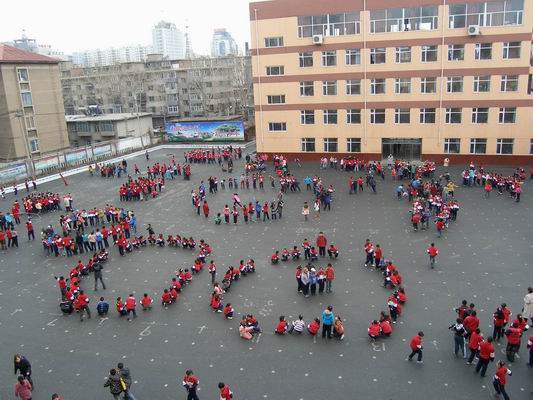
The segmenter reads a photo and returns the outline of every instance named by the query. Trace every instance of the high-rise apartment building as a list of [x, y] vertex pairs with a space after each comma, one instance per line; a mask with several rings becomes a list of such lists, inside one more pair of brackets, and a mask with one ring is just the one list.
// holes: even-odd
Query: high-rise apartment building
[[225, 28], [214, 29], [211, 45], [211, 56], [216, 57], [222, 57], [230, 55], [238, 55], [238, 47], [236, 42], [231, 35]]
[[441, 161], [446, 157], [459, 162], [474, 160], [495, 163], [531, 162], [533, 150], [533, 108], [531, 55], [533, 19], [533, 2], [529, 0], [370, 0], [275, 0], [250, 3], [252, 58], [258, 153], [296, 153], [303, 158], [320, 157], [324, 152], [375, 160], [385, 158], [390, 154], [398, 158]]
[[169, 22], [161, 21], [152, 29], [152, 39], [153, 51], [156, 53], [161, 54], [171, 60], [184, 59], [186, 58], [186, 44], [185, 35], [177, 28], [175, 24]]
[[59, 60], [19, 49], [8, 45], [0, 44], [0, 160], [10, 160], [38, 155], [42, 152], [48, 152], [68, 147], [69, 143], [64, 114], [64, 108], [58, 66]]
[[127, 46], [116, 48], [110, 47], [112, 48], [96, 49], [73, 53], [70, 57], [71, 60], [75, 65], [83, 67], [95, 67], [106, 66], [120, 63], [131, 62], [143, 62], [152, 51], [151, 46], [146, 46], [138, 45], [136, 46]]

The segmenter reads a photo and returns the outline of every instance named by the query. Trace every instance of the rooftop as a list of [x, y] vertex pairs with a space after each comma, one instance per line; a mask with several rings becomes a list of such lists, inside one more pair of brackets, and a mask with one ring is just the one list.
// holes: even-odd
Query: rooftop
[[116, 113], [112, 114], [103, 114], [91, 116], [81, 115], [66, 115], [66, 122], [82, 122], [115, 121], [119, 121], [127, 119], [135, 119], [138, 117], [142, 118], [145, 117], [151, 117], [152, 113]]
[[57, 59], [42, 55], [19, 49], [15, 47], [8, 45], [4, 44], [0, 44], [0, 63], [39, 63], [56, 64], [60, 61]]

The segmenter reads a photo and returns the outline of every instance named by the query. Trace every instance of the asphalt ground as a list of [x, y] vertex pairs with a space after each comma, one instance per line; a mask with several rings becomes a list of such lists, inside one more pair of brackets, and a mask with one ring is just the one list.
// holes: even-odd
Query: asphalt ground
[[[319, 169], [318, 163], [307, 163], [291, 169], [301, 182], [307, 174], [321, 176], [326, 185], [333, 184], [336, 189], [331, 212], [322, 212], [320, 220], [302, 221], [301, 208], [304, 201], [312, 202], [312, 192], [290, 193], [286, 194], [283, 220], [245, 224], [215, 226], [212, 217], [197, 216], [191, 205], [190, 192], [211, 175], [224, 176], [217, 165], [192, 165], [192, 181], [169, 181], [161, 197], [143, 202], [119, 202], [118, 187], [124, 179], [92, 177], [87, 173], [69, 177], [67, 188], [61, 180], [43, 184], [38, 190], [73, 194], [75, 208], [103, 207], [108, 203], [131, 209], [137, 215], [140, 231], [150, 222], [157, 233], [187, 235], [210, 242], [220, 276], [228, 266], [253, 257], [258, 271], [236, 282], [223, 300], [232, 302], [237, 314], [231, 322], [209, 309], [210, 276], [204, 269], [183, 292], [178, 302], [165, 310], [157, 303], [163, 288], [168, 286], [176, 268], [191, 266], [196, 253], [184, 249], [147, 247], [121, 258], [113, 247], [103, 273], [108, 290], [93, 292], [92, 276], [81, 283], [91, 299], [92, 319], [81, 323], [76, 315], [63, 316], [58, 307], [59, 292], [53, 275], [67, 275], [78, 259], [46, 256], [39, 240], [27, 243], [24, 225], [19, 226], [20, 249], [0, 252], [0, 325], [2, 341], [0, 348], [0, 399], [13, 398], [13, 353], [21, 353], [31, 360], [35, 385], [34, 399], [48, 399], [56, 391], [68, 399], [88, 400], [112, 398], [103, 384], [110, 368], [123, 361], [130, 369], [134, 380], [132, 391], [137, 399], [186, 399], [181, 379], [186, 369], [193, 369], [200, 380], [200, 399], [218, 399], [218, 381], [229, 383], [236, 399], [323, 399], [328, 398], [425, 399], [429, 398], [484, 399], [493, 398], [492, 379], [494, 363], [483, 380], [453, 354], [453, 336], [446, 328], [457, 318], [453, 310], [464, 299], [475, 302], [484, 335], [491, 335], [492, 312], [504, 300], [517, 315], [528, 286], [533, 285], [531, 270], [533, 244], [531, 239], [533, 210], [529, 181], [518, 204], [505, 195], [485, 199], [481, 188], [457, 188], [456, 197], [462, 205], [457, 219], [439, 240], [435, 230], [412, 232], [407, 199], [397, 202], [394, 190], [397, 182], [378, 180], [378, 193], [348, 194], [348, 178], [355, 173]], [[305, 237], [313, 241], [320, 230], [340, 248], [340, 258], [333, 263], [337, 273], [332, 293], [305, 298], [297, 293], [294, 273], [297, 263], [292, 261], [272, 266], [269, 259], [274, 250], [301, 244]], [[391, 338], [371, 344], [366, 333], [369, 322], [385, 309], [390, 289], [383, 289], [381, 274], [364, 268], [363, 242], [367, 238], [382, 245], [386, 258], [392, 258], [403, 276], [409, 300]], [[280, 337], [272, 333], [280, 314], [294, 320], [300, 313], [308, 323], [330, 304], [345, 321], [346, 334], [344, 341], [314, 339], [308, 335]], [[523, 337], [520, 357], [511, 367], [514, 375], [508, 379], [507, 391], [514, 400], [531, 398], [532, 381]], [[114, 299], [133, 292], [139, 297], [147, 291], [157, 302], [150, 312], [138, 311], [139, 317], [131, 323], [118, 317], [114, 309]], [[250, 342], [238, 338], [239, 315], [256, 314], [264, 334]], [[425, 332], [424, 365], [406, 362], [409, 339], [420, 330]], [[237, 190], [243, 201], [272, 201], [277, 194], [266, 181], [265, 190]], [[208, 198], [212, 214], [231, 201], [232, 191], [227, 188]], [[57, 229], [60, 211], [33, 218], [36, 233], [51, 222]], [[149, 163], [168, 161], [172, 153], [182, 163], [183, 150], [165, 150], [151, 154]], [[99, 319], [94, 308], [101, 294], [112, 303], [108, 319]], [[435, 270], [430, 269], [425, 248], [434, 240], [440, 250]], [[148, 162], [141, 157], [127, 161], [144, 169]], [[11, 194], [0, 206], [6, 212], [15, 197]], [[448, 168], [458, 183], [461, 166]], [[242, 161], [236, 161], [233, 176], [240, 176]], [[497, 357], [504, 359], [504, 343], [497, 348]], [[322, 258], [316, 265], [325, 266], [328, 260]]]

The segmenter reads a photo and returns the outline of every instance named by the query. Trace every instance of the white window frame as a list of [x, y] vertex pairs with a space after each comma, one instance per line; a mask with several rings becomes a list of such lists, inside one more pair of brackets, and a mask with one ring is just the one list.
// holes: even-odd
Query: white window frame
[[[346, 149], [347, 153], [361, 153], [361, 138], [347, 138], [346, 141]], [[359, 150], [353, 150], [355, 149], [354, 148]]]
[[[301, 110], [300, 113], [300, 121], [301, 125], [314, 125], [315, 123], [315, 111], [313, 110]], [[312, 117], [312, 122], [307, 122], [308, 120], [306, 119]]]
[[32, 154], [35, 153], [39, 153], [40, 151], [40, 146], [39, 139], [35, 138], [30, 138], [29, 141], [29, 145], [30, 151]]
[[[370, 51], [370, 64], [373, 65], [385, 64], [386, 62], [386, 48], [371, 48]], [[381, 58], [382, 55], [384, 61], [380, 62], [376, 62], [378, 57]]]
[[[449, 44], [448, 47], [448, 60], [449, 62], [453, 62], [464, 61], [465, 51], [465, 45], [463, 44]], [[456, 55], [457, 51], [460, 56], [460, 57], [456, 58]]]
[[[459, 138], [445, 138], [444, 141], [444, 153], [447, 154], [458, 154], [460, 153], [461, 139]], [[456, 145], [457, 146], [458, 146], [456, 151], [452, 151], [452, 145], [454, 149]]]
[[[424, 63], [437, 62], [438, 60], [438, 46], [436, 45], [422, 45], [421, 48], [421, 62]], [[429, 54], [433, 54], [435, 57], [435, 59], [429, 59]]]
[[[378, 78], [376, 79], [371, 79], [370, 84], [370, 91], [371, 95], [382, 95], [386, 94], [386, 79], [384, 78]], [[383, 92], [379, 93], [378, 94], [377, 89], [382, 87], [383, 88]]]
[[337, 64], [337, 57], [336, 50], [329, 50], [327, 51], [322, 51], [321, 56], [321, 63], [322, 67], [335, 67]]
[[269, 132], [286, 132], [287, 130], [287, 126], [286, 122], [269, 122]]
[[[346, 49], [345, 52], [345, 64], [348, 65], [360, 65], [361, 63], [361, 49], [356, 48], [354, 49]], [[356, 62], [351, 62], [351, 61], [355, 61]]]
[[[436, 122], [436, 108], [421, 108], [420, 111], [419, 120], [420, 124], [435, 124]], [[428, 116], [432, 116], [432, 120], [428, 121]]]
[[[410, 124], [411, 123], [410, 119], [411, 109], [407, 108], [396, 108], [395, 111], [395, 124], [399, 124], [401, 125], [406, 124]], [[402, 121], [402, 119], [406, 117], [407, 115], [407, 121]]]
[[395, 59], [397, 64], [411, 63], [412, 59], [412, 48], [409, 46], [401, 46], [395, 48]]
[[447, 78], [447, 93], [463, 93], [464, 89], [464, 77], [462, 76], [450, 76], [448, 77]]
[[327, 109], [323, 110], [323, 124], [326, 125], [336, 125], [338, 122], [338, 110], [334, 109]]
[[[370, 122], [371, 124], [382, 125], [386, 123], [386, 109], [371, 109], [370, 112]], [[380, 118], [382, 114], [383, 116], [383, 122], [376, 122], [379, 115]]]
[[[462, 113], [463, 109], [458, 107], [454, 107], [450, 108], [446, 108], [445, 115], [445, 123], [448, 124], [461, 124], [462, 122]], [[459, 121], [453, 122], [453, 117], [457, 115], [459, 115]]]
[[[499, 110], [499, 124], [512, 124], [516, 123], [517, 112], [517, 108], [515, 107], [501, 107]], [[506, 121], [507, 116], [512, 116], [512, 121]]]
[[[314, 81], [300, 81], [299, 84], [299, 89], [300, 97], [310, 97], [314, 96]], [[306, 90], [311, 90], [311, 94], [307, 94]]]
[[[337, 153], [338, 151], [338, 138], [323, 138], [323, 148], [325, 153]], [[330, 148], [334, 146], [334, 149]]]
[[[500, 91], [503, 92], [517, 92], [519, 88], [519, 75], [502, 75], [501, 78]], [[508, 90], [511, 88], [513, 90]]]
[[[502, 51], [503, 51], [502, 57], [506, 60], [511, 59], [520, 59], [521, 55], [521, 46], [522, 42], [518, 41], [519, 42], [514, 41], [516, 42], [504, 42]], [[509, 57], [510, 55], [512, 50], [515, 50], [518, 49], [518, 56], [516, 57]]]
[[[301, 138], [301, 151], [304, 152], [316, 152], [316, 142], [315, 138], [311, 138], [307, 137], [305, 138]], [[308, 150], [308, 146], [311, 146], [311, 144], [313, 148], [312, 150]]]
[[411, 78], [396, 78], [395, 81], [395, 94], [410, 94], [412, 86], [411, 82]]
[[281, 104], [285, 104], [286, 100], [286, 99], [285, 95], [267, 95], [267, 104], [272, 105]]
[[351, 80], [347, 80], [345, 81], [346, 89], [346, 95], [352, 96], [361, 94], [361, 80], [359, 79], [353, 79]]
[[[496, 154], [501, 155], [512, 155], [514, 151], [514, 139], [512, 138], [499, 138], [497, 139], [496, 148]], [[510, 146], [510, 152], [505, 152], [503, 151], [504, 147], [505, 146]]]
[[325, 96], [336, 96], [337, 94], [337, 81], [335, 80], [325, 80], [327, 81], [322, 81], [322, 95]]
[[[480, 61], [485, 61], [492, 60], [492, 47], [493, 49], [492, 43], [477, 43], [476, 42], [474, 51], [475, 59], [475, 60]], [[488, 50], [489, 52], [489, 57], [483, 56], [483, 52], [485, 52]]]
[[[421, 79], [420, 92], [423, 94], [432, 94], [437, 93], [437, 77], [424, 77], [422, 78]], [[433, 90], [434, 91], [428, 91], [427, 89], [432, 86]]]
[[361, 109], [347, 109], [346, 112], [347, 112], [346, 117], [346, 123], [351, 125], [356, 124], [361, 124]]
[[279, 76], [284, 75], [284, 66], [282, 65], [279, 65], [275, 66], [267, 66], [266, 69], [266, 76]]
[[[302, 68], [311, 68], [315, 65], [314, 64], [313, 52], [301, 52], [298, 54], [299, 60], [299, 67]], [[305, 65], [308, 60], [311, 60], [309, 65]]]
[[279, 37], [265, 37], [264, 40], [265, 48], [270, 48], [283, 47], [284, 45], [282, 36], [277, 36]]
[[473, 109], [472, 107], [471, 123], [474, 124], [487, 124], [489, 121], [490, 108], [486, 107], [474, 107]]
[[[473, 79], [473, 92], [476, 93], [486, 93], [490, 92], [491, 86], [491, 77], [490, 75], [488, 76], [474, 76]], [[488, 84], [487, 90], [481, 90], [479, 89], [483, 87], [482, 85]]]
[[[470, 144], [469, 153], [472, 154], [486, 154], [487, 144], [487, 139], [485, 138], [471, 138], [470, 140]], [[476, 151], [478, 148], [478, 146], [484, 146], [484, 151]]]

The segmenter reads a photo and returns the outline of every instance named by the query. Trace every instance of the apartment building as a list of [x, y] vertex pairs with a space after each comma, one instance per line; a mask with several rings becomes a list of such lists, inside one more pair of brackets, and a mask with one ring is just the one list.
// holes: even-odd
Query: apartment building
[[242, 115], [246, 120], [249, 111], [253, 106], [250, 57], [232, 57], [202, 58], [182, 60], [169, 60], [159, 55], [149, 55], [145, 62], [125, 63], [108, 66], [88, 68], [75, 67], [70, 63], [61, 63], [61, 79], [66, 115], [74, 115], [91, 106], [98, 106], [103, 113], [128, 113], [147, 112], [152, 114], [154, 127], [163, 126], [166, 118], [179, 118], [200, 117], [211, 118], [219, 116]]
[[45, 152], [53, 151], [69, 147], [68, 135], [64, 115], [64, 109], [59, 76], [59, 60], [0, 43], [0, 160], [5, 161], [23, 158], [31, 158]]
[[529, 162], [533, 160], [533, 108], [531, 55], [533, 19], [533, 2], [528, 0], [501, 0], [493, 1], [471, 0], [274, 0], [250, 3], [251, 35], [257, 145], [259, 152], [296, 154], [301, 158], [316, 158], [325, 153], [340, 154], [375, 160], [385, 158], [390, 154], [405, 159], [442, 161], [445, 157], [457, 162], [474, 160], [505, 164]]

